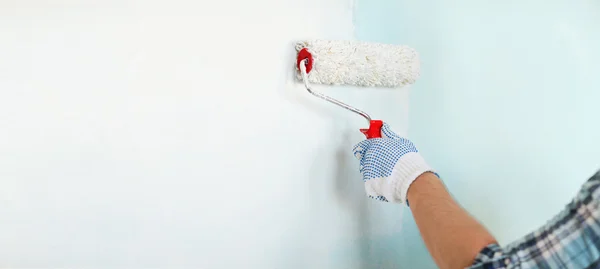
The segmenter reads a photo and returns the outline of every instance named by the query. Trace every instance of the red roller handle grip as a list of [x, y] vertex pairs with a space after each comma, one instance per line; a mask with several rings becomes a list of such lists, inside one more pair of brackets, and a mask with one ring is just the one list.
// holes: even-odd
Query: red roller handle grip
[[370, 125], [368, 129], [360, 129], [361, 132], [365, 135], [367, 139], [380, 138], [382, 137], [381, 133], [381, 129], [383, 125], [383, 121], [379, 120], [370, 120]]

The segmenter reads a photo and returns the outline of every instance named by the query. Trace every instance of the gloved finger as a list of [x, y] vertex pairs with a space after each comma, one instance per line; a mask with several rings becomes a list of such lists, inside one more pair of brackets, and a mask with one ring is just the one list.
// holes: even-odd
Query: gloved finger
[[365, 154], [366, 151], [370, 146], [372, 142], [373, 141], [367, 140], [363, 140], [354, 146], [353, 149], [354, 156], [359, 160], [361, 160]]
[[403, 138], [394, 132], [392, 130], [389, 124], [388, 124], [384, 122], [384, 123], [381, 130], [383, 139], [384, 138], [397, 139], [401, 139]]
[[368, 197], [376, 200], [384, 202], [388, 202], [388, 201], [385, 197], [380, 195], [378, 196], [368, 195]]

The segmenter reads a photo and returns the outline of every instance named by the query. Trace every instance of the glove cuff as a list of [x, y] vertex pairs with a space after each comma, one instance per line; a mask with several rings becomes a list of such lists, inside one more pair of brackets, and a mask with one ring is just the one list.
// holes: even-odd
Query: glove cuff
[[391, 182], [390, 187], [388, 190], [390, 193], [385, 194], [386, 199], [391, 202], [400, 203], [404, 203], [407, 199], [407, 192], [412, 182], [422, 174], [426, 172], [435, 172], [426, 162], [420, 154], [416, 152], [411, 152], [402, 156], [398, 161], [394, 167], [391, 175], [389, 178]]

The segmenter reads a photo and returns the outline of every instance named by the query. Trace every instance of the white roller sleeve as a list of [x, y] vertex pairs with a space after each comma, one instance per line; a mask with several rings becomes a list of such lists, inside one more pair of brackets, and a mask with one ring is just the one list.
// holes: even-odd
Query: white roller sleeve
[[[357, 41], [313, 40], [297, 42], [296, 47], [297, 52], [306, 47], [313, 57], [313, 68], [308, 75], [310, 83], [337, 85], [348, 85], [372, 87], [399, 87], [414, 83], [419, 76], [420, 66], [417, 52], [408, 46], [373, 43]], [[299, 71], [298, 78], [302, 79]]]

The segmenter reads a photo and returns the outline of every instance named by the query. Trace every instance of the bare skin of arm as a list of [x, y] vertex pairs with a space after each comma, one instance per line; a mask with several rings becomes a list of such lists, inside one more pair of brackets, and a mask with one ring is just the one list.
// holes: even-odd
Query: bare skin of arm
[[495, 238], [476, 220], [461, 207], [456, 202], [450, 195], [441, 181], [435, 174], [427, 172], [421, 175], [413, 182], [408, 190], [407, 195], [410, 207], [425, 244], [437, 265], [442, 269], [461, 269], [470, 266], [479, 252], [487, 245], [496, 242]]

